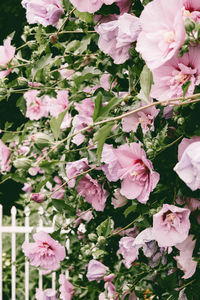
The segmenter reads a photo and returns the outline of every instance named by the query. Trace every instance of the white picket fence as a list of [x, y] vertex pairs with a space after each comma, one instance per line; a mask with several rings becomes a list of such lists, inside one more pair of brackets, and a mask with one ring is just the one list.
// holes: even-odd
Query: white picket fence
[[[16, 226], [16, 220], [17, 210], [15, 206], [12, 207], [11, 212], [11, 226], [3, 226], [3, 208], [0, 204], [0, 300], [3, 300], [3, 277], [2, 252], [3, 248], [2, 241], [2, 233], [10, 233], [11, 235], [11, 293], [11, 299], [16, 300], [16, 267], [15, 263], [16, 259], [16, 233], [20, 233], [25, 235], [25, 241], [29, 243], [29, 236], [33, 229], [33, 228], [37, 231], [44, 231], [50, 233], [54, 232], [55, 217], [53, 221], [51, 227], [45, 226], [43, 225], [43, 221], [42, 216], [44, 212], [42, 207], [39, 207], [38, 212], [38, 226], [36, 227], [31, 227], [29, 224], [30, 210], [28, 206], [24, 210], [25, 215], [24, 220], [24, 226]], [[25, 292], [25, 300], [29, 300], [29, 263], [26, 259], [25, 264], [25, 280], [24, 284]], [[41, 270], [38, 273], [38, 287], [42, 290], [43, 282], [43, 276]], [[56, 285], [56, 274], [54, 271], [52, 274], [52, 288], [55, 289]]]

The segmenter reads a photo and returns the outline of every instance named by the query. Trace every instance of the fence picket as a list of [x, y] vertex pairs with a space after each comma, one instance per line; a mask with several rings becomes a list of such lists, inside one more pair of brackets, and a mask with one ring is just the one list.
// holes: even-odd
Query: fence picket
[[[2, 250], [2, 234], [0, 231], [0, 300], [4, 299], [3, 298], [3, 285], [2, 270], [2, 253], [3, 255]], [[0, 205], [0, 229], [2, 226], [2, 205]]]
[[[25, 300], [29, 300], [29, 264], [28, 260], [26, 260], [25, 265]], [[29, 222], [30, 210], [28, 206], [26, 206], [24, 211], [25, 215], [25, 227], [28, 228], [29, 228]], [[28, 242], [29, 242], [29, 232], [26, 232], [25, 235], [25, 241]]]
[[[11, 282], [12, 287], [11, 292], [12, 290], [12, 300], [15, 300], [16, 298], [16, 233], [14, 232], [12, 232], [11, 241], [11, 246], [12, 270], [12, 284]], [[15, 206], [14, 205], [11, 209], [12, 225], [12, 227], [15, 227], [16, 225], [16, 215], [17, 211]]]

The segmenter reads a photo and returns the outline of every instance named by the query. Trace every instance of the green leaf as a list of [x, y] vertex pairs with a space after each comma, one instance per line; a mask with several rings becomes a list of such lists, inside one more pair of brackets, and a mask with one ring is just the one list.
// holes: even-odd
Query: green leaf
[[96, 120], [101, 113], [102, 107], [102, 94], [100, 92], [96, 95], [98, 96], [95, 98], [95, 106], [93, 116], [93, 121], [97, 121]]
[[72, 216], [76, 214], [76, 212], [74, 208], [69, 205], [65, 203], [64, 199], [53, 199], [53, 194], [52, 196], [52, 201], [53, 205], [59, 212], [63, 213], [63, 212], [68, 216]]
[[74, 11], [75, 16], [79, 18], [83, 21], [87, 23], [94, 23], [94, 15], [86, 12], [81, 12], [77, 10]]
[[58, 140], [58, 137], [60, 132], [60, 128], [64, 118], [68, 110], [68, 108], [65, 109], [65, 110], [58, 115], [58, 118], [54, 118], [56, 117], [51, 118], [50, 122], [50, 126], [54, 136], [55, 140]]
[[151, 72], [146, 65], [143, 68], [143, 69], [140, 76], [140, 82], [141, 88], [145, 95], [147, 99], [149, 99], [149, 95], [151, 90], [151, 87], [153, 83], [153, 77]]
[[184, 98], [186, 94], [191, 83], [191, 81], [187, 81], [186, 83], [182, 85], [183, 95]]
[[102, 236], [106, 237], [111, 234], [111, 231], [112, 233], [114, 227], [114, 223], [112, 219], [110, 217], [108, 218], [100, 224], [97, 228], [97, 232], [98, 236]]
[[110, 133], [113, 126], [114, 126], [114, 122], [110, 122], [108, 123], [99, 129], [94, 135], [94, 142], [97, 142], [97, 157], [100, 162], [101, 157], [102, 149], [103, 151], [103, 146], [105, 142], [106, 139]]
[[135, 212], [137, 207], [137, 203], [133, 203], [132, 205], [127, 208], [124, 212], [124, 216], [127, 217], [130, 213]]
[[52, 54], [50, 53], [46, 55], [41, 57], [42, 58], [37, 61], [36, 62], [33, 67], [31, 71], [32, 79], [33, 81], [34, 79], [34, 78], [37, 72], [42, 69], [46, 66], [50, 64], [51, 62], [52, 64]]

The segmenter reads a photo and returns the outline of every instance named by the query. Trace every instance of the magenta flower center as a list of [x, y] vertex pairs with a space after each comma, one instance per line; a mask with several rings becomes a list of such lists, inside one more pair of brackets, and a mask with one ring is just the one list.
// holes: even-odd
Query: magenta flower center
[[131, 175], [132, 179], [140, 181], [146, 181], [146, 176], [148, 176], [148, 169], [145, 165], [142, 160], [138, 159], [139, 160], [135, 160], [134, 164], [130, 170], [129, 174]]

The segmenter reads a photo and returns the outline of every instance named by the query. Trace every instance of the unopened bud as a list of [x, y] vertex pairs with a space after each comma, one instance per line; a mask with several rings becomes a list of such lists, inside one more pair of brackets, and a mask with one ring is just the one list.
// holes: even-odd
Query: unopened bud
[[52, 140], [51, 139], [47, 134], [43, 133], [39, 133], [34, 136], [34, 140], [35, 144], [40, 150], [51, 145], [52, 144]]
[[26, 78], [22, 77], [18, 77], [17, 81], [19, 86], [27, 86], [28, 84], [28, 80]]
[[32, 193], [30, 199], [37, 203], [42, 203], [45, 199], [45, 195], [41, 193]]
[[195, 24], [190, 18], [186, 18], [184, 24], [186, 32], [190, 32], [194, 30], [195, 28]]
[[30, 159], [26, 158], [18, 158], [20, 159], [16, 159], [13, 163], [14, 167], [18, 169], [27, 169], [31, 166], [32, 162]]

